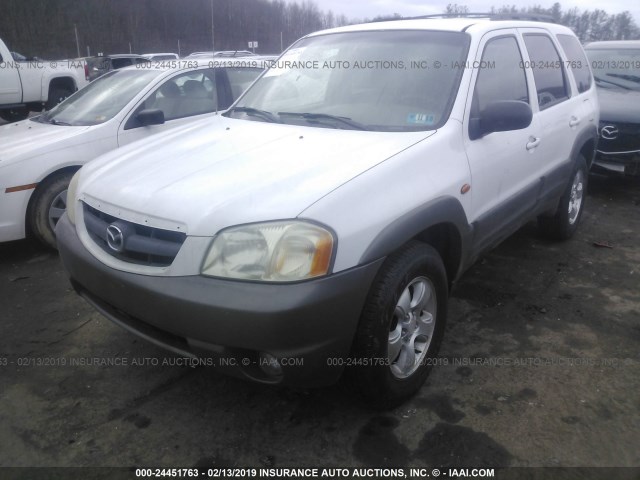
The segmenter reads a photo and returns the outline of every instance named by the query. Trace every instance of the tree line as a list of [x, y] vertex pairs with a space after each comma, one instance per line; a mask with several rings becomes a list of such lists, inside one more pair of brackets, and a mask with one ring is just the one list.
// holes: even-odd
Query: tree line
[[[311, 0], [289, 1], [277, 0], [2, 0], [0, 20], [0, 36], [11, 49], [27, 56], [37, 56], [43, 58], [68, 58], [78, 56], [77, 45], [81, 55], [119, 53], [175, 52], [184, 56], [194, 51], [227, 50], [247, 50], [249, 42], [258, 42], [257, 53], [278, 53], [300, 37], [313, 31], [359, 22], [403, 18], [398, 13], [368, 19], [356, 20], [322, 10]], [[491, 13], [508, 14], [523, 13], [545, 15], [554, 21], [572, 28], [583, 42], [601, 40], [640, 39], [640, 30], [629, 11], [611, 15], [600, 9], [584, 10], [573, 8], [564, 11], [558, 2], [549, 8], [539, 6], [521, 7], [512, 6], [492, 7]], [[443, 13], [454, 14], [469, 13], [467, 5], [449, 4]], [[214, 41], [212, 47], [212, 16]]]
[[[536, 5], [525, 7], [518, 7], [514, 5], [505, 5], [501, 7], [492, 7], [490, 13], [507, 15], [520, 14], [538, 15], [548, 17], [551, 21], [571, 28], [583, 43], [595, 41], [616, 40], [631, 40], [640, 39], [640, 30], [629, 10], [616, 14], [609, 14], [605, 11], [600, 9], [590, 10], [581, 10], [576, 7], [567, 10], [563, 10], [560, 3], [556, 2], [549, 9]], [[446, 8], [445, 13], [452, 14], [460, 14], [469, 13], [469, 6], [450, 3]]]
[[[349, 23], [345, 16], [321, 11], [313, 1], [287, 2], [281, 0], [181, 0], [2, 0], [0, 19], [0, 36], [11, 49], [27, 56], [37, 56], [43, 58], [64, 58], [77, 56], [76, 30], [81, 57], [87, 55], [87, 46], [91, 54], [173, 52], [184, 56], [195, 51], [228, 50], [247, 50], [249, 41], [259, 43], [255, 53], [278, 53], [304, 34]], [[212, 48], [212, 3], [213, 5], [214, 40]]]

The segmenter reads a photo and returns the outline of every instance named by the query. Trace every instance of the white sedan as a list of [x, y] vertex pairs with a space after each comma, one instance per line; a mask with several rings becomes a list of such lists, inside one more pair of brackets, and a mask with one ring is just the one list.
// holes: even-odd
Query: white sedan
[[256, 60], [240, 64], [237, 60], [177, 61], [166, 69], [150, 64], [110, 72], [76, 93], [53, 109], [34, 118], [0, 127], [0, 242], [22, 239], [30, 233], [47, 246], [56, 248], [54, 228], [66, 207], [66, 192], [71, 176], [85, 163], [107, 152], [142, 138], [210, 116], [229, 107], [266, 67], [266, 61]]

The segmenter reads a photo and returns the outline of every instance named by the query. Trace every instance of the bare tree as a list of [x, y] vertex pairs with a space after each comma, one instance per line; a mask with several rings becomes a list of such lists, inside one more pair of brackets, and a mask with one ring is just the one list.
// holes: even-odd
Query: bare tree
[[451, 15], [462, 14], [469, 13], [469, 8], [465, 5], [454, 4], [456, 3], [452, 4], [448, 4], [445, 10], [445, 13]]
[[[596, 9], [592, 11], [575, 8], [563, 11], [560, 3], [556, 2], [549, 9], [538, 5], [519, 8], [515, 5], [504, 5], [500, 7], [491, 7], [490, 13], [499, 14], [515, 14], [519, 13], [540, 14], [548, 16], [558, 23], [570, 27], [583, 42], [606, 40], [619, 40], [640, 39], [640, 30], [628, 10], [618, 14], [612, 15], [601, 9]], [[445, 8], [445, 13], [466, 13], [464, 5], [450, 4]]]

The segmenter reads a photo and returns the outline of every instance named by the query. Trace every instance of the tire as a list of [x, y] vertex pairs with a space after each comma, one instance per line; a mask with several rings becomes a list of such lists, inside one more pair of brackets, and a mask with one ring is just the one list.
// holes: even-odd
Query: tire
[[29, 220], [32, 232], [35, 238], [47, 247], [56, 250], [57, 248], [54, 229], [57, 222], [64, 212], [66, 208], [66, 195], [69, 184], [74, 172], [70, 172], [60, 174], [50, 178], [39, 185], [35, 192], [29, 216]]
[[577, 160], [566, 189], [559, 201], [558, 208], [553, 216], [542, 216], [538, 217], [538, 223], [540, 230], [545, 237], [555, 240], [565, 240], [571, 238], [577, 229], [579, 223], [584, 209], [588, 180], [588, 169], [586, 161], [584, 157], [580, 155]]
[[446, 322], [448, 289], [445, 268], [437, 251], [429, 245], [413, 240], [406, 247], [387, 258], [376, 278], [368, 295], [354, 340], [351, 362], [354, 366], [349, 370], [354, 384], [366, 402], [375, 408], [392, 408], [415, 394], [423, 385], [435, 361], [442, 339]]
[[12, 123], [23, 120], [27, 118], [29, 114], [29, 110], [26, 108], [17, 108], [15, 109], [0, 110], [0, 118], [1, 118], [10, 123]]
[[54, 107], [60, 103], [74, 93], [70, 90], [62, 87], [51, 87], [49, 91], [48, 99], [45, 106], [46, 110], [49, 110]]

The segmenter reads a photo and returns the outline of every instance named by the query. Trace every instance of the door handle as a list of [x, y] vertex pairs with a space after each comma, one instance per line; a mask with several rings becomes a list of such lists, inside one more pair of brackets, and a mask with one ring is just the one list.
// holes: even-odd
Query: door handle
[[569, 126], [572, 127], [579, 125], [581, 121], [578, 117], [574, 116], [572, 116], [569, 123]]
[[526, 145], [526, 149], [529, 150], [531, 150], [537, 147], [541, 141], [540, 138], [536, 137], [530, 137], [529, 141]]

